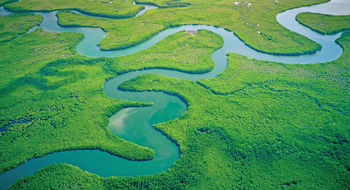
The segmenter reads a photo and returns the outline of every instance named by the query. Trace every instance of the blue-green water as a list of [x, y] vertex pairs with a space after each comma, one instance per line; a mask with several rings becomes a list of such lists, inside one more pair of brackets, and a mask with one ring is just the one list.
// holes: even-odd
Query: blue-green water
[[[104, 91], [107, 96], [120, 99], [143, 102], [154, 102], [154, 106], [148, 107], [123, 109], [110, 118], [109, 128], [115, 135], [143, 146], [150, 147], [156, 151], [155, 159], [148, 161], [131, 161], [97, 150], [86, 150], [66, 151], [49, 154], [40, 158], [34, 158], [14, 169], [0, 175], [0, 189], [5, 189], [19, 178], [32, 174], [39, 169], [54, 163], [68, 163], [78, 166], [82, 169], [103, 176], [131, 176], [153, 174], [169, 169], [180, 156], [179, 148], [164, 135], [153, 128], [154, 124], [167, 121], [180, 116], [187, 108], [185, 103], [177, 97], [160, 92], [127, 92], [116, 89], [120, 84], [144, 73], [156, 73], [167, 76], [190, 80], [198, 80], [202, 78], [212, 78], [225, 70], [227, 62], [226, 53], [232, 52], [261, 60], [275, 61], [292, 64], [297, 63], [314, 63], [331, 61], [337, 59], [342, 53], [342, 48], [334, 42], [342, 33], [328, 36], [316, 33], [298, 23], [294, 17], [300, 12], [316, 12], [341, 15], [350, 14], [350, 3], [345, 0], [336, 0], [329, 3], [294, 9], [286, 11], [277, 15], [276, 20], [285, 27], [309, 38], [322, 45], [322, 50], [310, 55], [294, 56], [276, 56], [258, 52], [250, 48], [237, 38], [234, 33], [221, 28], [203, 25], [189, 25], [168, 29], [156, 35], [150, 39], [136, 46], [127, 49], [114, 51], [101, 51], [96, 44], [107, 34], [98, 28], [76, 27], [62, 27], [57, 24], [56, 12], [45, 13], [41, 12], [35, 12], [45, 17], [40, 26], [48, 31], [57, 32], [74, 32], [83, 33], [85, 37], [77, 46], [77, 50], [80, 54], [92, 57], [113, 57], [131, 54], [152, 46], [167, 36], [183, 30], [192, 29], [200, 29], [209, 30], [220, 35], [224, 41], [223, 47], [213, 53], [212, 57], [215, 63], [215, 67], [211, 72], [203, 74], [191, 74], [161, 69], [154, 69], [131, 72], [118, 76], [105, 83]], [[0, 7], [0, 15], [12, 14]]]

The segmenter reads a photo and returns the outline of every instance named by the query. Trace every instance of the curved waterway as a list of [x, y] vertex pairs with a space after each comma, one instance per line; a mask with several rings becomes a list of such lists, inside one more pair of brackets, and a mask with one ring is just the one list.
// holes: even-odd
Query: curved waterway
[[[177, 97], [160, 92], [132, 92], [120, 91], [117, 87], [122, 83], [144, 73], [155, 73], [167, 76], [196, 81], [200, 79], [214, 77], [225, 70], [227, 63], [226, 54], [230, 52], [241, 54], [251, 58], [292, 64], [297, 63], [315, 63], [332, 61], [336, 59], [342, 54], [343, 50], [335, 41], [342, 34], [328, 35], [321, 35], [301, 25], [295, 20], [295, 16], [302, 12], [317, 12], [326, 14], [345, 15], [350, 14], [350, 1], [344, 0], [334, 0], [327, 3], [288, 10], [277, 15], [276, 19], [280, 24], [289, 29], [307, 37], [322, 45], [322, 49], [314, 54], [298, 56], [278, 56], [261, 53], [250, 48], [237, 38], [234, 33], [221, 28], [203, 25], [187, 25], [168, 29], [159, 33], [150, 39], [136, 46], [126, 49], [114, 51], [101, 51], [96, 44], [107, 35], [100, 28], [76, 27], [62, 27], [57, 24], [56, 11], [47, 13], [43, 12], [34, 12], [45, 17], [40, 26], [47, 31], [56, 32], [75, 32], [84, 34], [85, 38], [77, 45], [77, 50], [80, 54], [92, 57], [114, 57], [132, 54], [152, 46], [169, 35], [188, 29], [203, 30], [208, 30], [216, 33], [224, 39], [224, 46], [214, 52], [212, 56], [216, 67], [210, 72], [202, 74], [192, 74], [162, 69], [154, 69], [130, 72], [116, 77], [106, 82], [104, 89], [107, 96], [119, 99], [142, 102], [154, 102], [154, 106], [138, 108], [127, 108], [123, 109], [110, 118], [109, 128], [115, 135], [143, 146], [150, 147], [156, 151], [155, 159], [148, 161], [131, 161], [97, 150], [86, 150], [66, 151], [49, 154], [40, 158], [32, 159], [14, 169], [0, 175], [1, 189], [5, 189], [19, 178], [29, 175], [42, 168], [55, 163], [67, 163], [78, 166], [82, 169], [105, 177], [110, 176], [132, 176], [154, 174], [169, 169], [180, 156], [179, 148], [164, 135], [153, 128], [154, 124], [167, 121], [179, 117], [187, 109], [186, 104]], [[13, 14], [1, 7], [0, 15]], [[140, 12], [137, 16], [144, 14]]]

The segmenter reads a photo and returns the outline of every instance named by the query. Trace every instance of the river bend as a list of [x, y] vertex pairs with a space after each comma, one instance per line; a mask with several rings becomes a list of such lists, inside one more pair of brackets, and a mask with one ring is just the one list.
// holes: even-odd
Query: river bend
[[[177, 97], [160, 92], [129, 92], [118, 90], [120, 84], [144, 73], [156, 73], [161, 75], [195, 81], [201, 79], [213, 78], [225, 70], [227, 63], [227, 53], [231, 52], [240, 54], [255, 59], [281, 62], [291, 64], [298, 63], [303, 64], [333, 61], [342, 55], [343, 49], [334, 41], [343, 34], [325, 35], [319, 34], [300, 24], [295, 19], [296, 15], [302, 12], [309, 12], [338, 15], [350, 15], [350, 2], [346, 0], [333, 0], [331, 2], [288, 10], [277, 15], [276, 20], [286, 28], [305, 36], [322, 45], [322, 49], [313, 54], [297, 56], [279, 56], [262, 53], [250, 48], [237, 38], [235, 34], [222, 28], [204, 25], [187, 25], [168, 29], [159, 33], [143, 43], [126, 49], [113, 51], [101, 51], [97, 45], [107, 34], [99, 28], [77, 27], [62, 27], [57, 24], [56, 11], [50, 12], [34, 12], [45, 17], [40, 25], [44, 30], [54, 32], [75, 32], [84, 34], [84, 38], [76, 47], [80, 54], [90, 57], [114, 57], [128, 55], [149, 48], [166, 37], [177, 32], [190, 29], [211, 31], [221, 36], [225, 44], [211, 55], [216, 65], [212, 71], [202, 74], [193, 74], [163, 69], [153, 69], [130, 72], [116, 77], [106, 82], [104, 88], [105, 94], [112, 98], [143, 102], [154, 102], [154, 106], [138, 108], [124, 108], [110, 118], [109, 128], [115, 135], [143, 146], [150, 147], [156, 151], [155, 159], [148, 161], [131, 161], [97, 150], [82, 150], [58, 152], [49, 154], [40, 158], [34, 158], [9, 171], [0, 175], [0, 189], [5, 189], [19, 178], [29, 175], [42, 168], [55, 163], [67, 163], [78, 166], [82, 169], [105, 177], [110, 176], [132, 176], [154, 174], [169, 169], [180, 156], [179, 148], [164, 135], [153, 128], [154, 124], [167, 121], [181, 116], [187, 109], [186, 104]], [[15, 14], [0, 6], [0, 15]], [[135, 16], [140, 16], [148, 10], [157, 7], [148, 6]], [[34, 27], [30, 32], [38, 27]]]

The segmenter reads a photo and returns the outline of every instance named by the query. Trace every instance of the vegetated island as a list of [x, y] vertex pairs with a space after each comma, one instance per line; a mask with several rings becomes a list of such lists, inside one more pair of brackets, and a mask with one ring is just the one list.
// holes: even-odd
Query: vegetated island
[[[152, 74], [143, 75], [123, 84], [122, 88], [132, 90], [158, 90], [176, 93], [188, 101], [189, 109], [181, 119], [160, 124], [156, 126], [180, 143], [182, 156], [169, 171], [152, 176], [103, 178], [67, 164], [57, 164], [44, 168], [33, 175], [19, 180], [10, 189], [59, 187], [60, 188], [96, 188], [100, 189], [123, 188], [190, 188], [194, 189], [211, 188], [296, 188], [347, 189], [349, 185], [349, 134], [348, 130], [349, 116], [349, 87], [350, 33], [346, 31], [338, 41], [344, 49], [344, 54], [337, 60], [327, 63], [308, 65], [287, 65], [273, 62], [252, 60], [236, 54], [230, 54], [227, 70], [216, 78], [194, 82], [170, 78]], [[195, 60], [202, 56], [206, 57], [220, 44], [219, 39], [215, 34], [204, 31], [195, 35], [196, 41], [185, 33], [178, 33], [160, 42], [158, 47], [128, 57], [112, 59], [103, 58], [93, 59], [77, 55], [74, 49], [76, 44], [82, 39], [82, 35], [69, 33], [49, 33], [39, 30], [1, 43], [0, 50], [5, 54], [1, 58], [1, 111], [1, 125], [10, 124], [6, 132], [1, 133], [2, 172], [30, 158], [43, 155], [53, 151], [80, 148], [98, 148], [131, 159], [150, 159], [154, 154], [151, 149], [144, 148], [111, 135], [106, 127], [108, 116], [125, 106], [139, 106], [141, 104], [116, 100], [105, 97], [102, 90], [104, 80], [124, 71], [153, 67], [171, 68], [193, 72], [190, 67], [185, 67], [186, 62], [195, 65], [201, 73], [212, 66], [208, 58], [197, 66]], [[170, 48], [166, 49], [166, 44], [173, 44], [173, 48], [179, 51], [184, 44], [188, 44], [188, 49], [198, 54], [192, 57], [184, 56], [184, 63], [179, 59], [171, 57]], [[138, 60], [148, 54], [145, 64], [123, 65], [124, 61]], [[209, 48], [190, 46], [194, 44], [204, 45], [204, 39], [213, 44]], [[169, 51], [157, 56], [162, 47]], [[153, 62], [147, 61], [153, 59], [160, 60]]]
[[327, 35], [333, 34], [350, 29], [350, 16], [337, 16], [327, 15], [315, 13], [302, 13], [296, 16], [297, 21], [305, 26], [306, 26], [315, 31], [324, 34], [329, 34]]
[[[140, 17], [124, 19], [118, 19], [90, 16], [86, 16], [70, 12], [59, 12], [59, 24], [65, 26], [86, 26], [99, 27], [108, 32], [108, 34], [99, 44], [102, 50], [123, 49], [139, 44], [160, 32], [171, 27], [187, 24], [200, 24], [218, 26], [235, 32], [236, 35], [252, 48], [266, 53], [284, 55], [298, 55], [308, 53], [313, 53], [322, 48], [320, 45], [305, 37], [290, 31], [286, 29], [277, 22], [275, 17], [278, 13], [291, 8], [309, 5], [324, 2], [328, 0], [313, 0], [305, 2], [304, 0], [292, 0], [276, 2], [269, 0], [252, 0], [251, 2], [243, 1], [237, 4], [229, 0], [213, 1], [180, 1], [191, 4], [185, 7], [180, 5], [169, 8], [162, 8], [150, 10]], [[6, 7], [17, 8], [23, 10], [47, 10], [46, 4], [38, 4], [35, 9], [28, 6], [23, 6], [21, 2], [7, 4]], [[157, 4], [158, 1], [149, 0], [148, 3], [152, 3]], [[38, 0], [26, 0], [27, 4]], [[170, 1], [174, 3], [179, 1]]]

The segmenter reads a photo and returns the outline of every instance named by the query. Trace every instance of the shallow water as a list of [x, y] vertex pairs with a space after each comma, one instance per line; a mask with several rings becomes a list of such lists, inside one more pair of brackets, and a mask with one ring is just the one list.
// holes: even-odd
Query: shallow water
[[[91, 57], [114, 57], [132, 54], [152, 46], [167, 36], [183, 30], [192, 29], [202, 29], [209, 30], [218, 34], [224, 39], [224, 46], [212, 54], [216, 66], [211, 72], [203, 74], [191, 74], [175, 71], [160, 69], [154, 69], [130, 72], [116, 77], [105, 83], [105, 94], [110, 97], [141, 102], [154, 102], [154, 106], [138, 108], [127, 108], [123, 109], [110, 118], [109, 127], [112, 133], [122, 138], [156, 150], [156, 157], [149, 161], [131, 161], [97, 150], [88, 150], [66, 151], [51, 154], [38, 158], [32, 159], [14, 169], [0, 175], [0, 189], [5, 189], [19, 178], [32, 174], [39, 169], [52, 164], [65, 162], [78, 166], [82, 169], [103, 176], [131, 176], [153, 174], [168, 170], [180, 156], [178, 147], [165, 136], [151, 126], [157, 123], [164, 122], [179, 117], [187, 108], [185, 103], [177, 97], [160, 92], [127, 92], [116, 89], [120, 84], [144, 73], [156, 73], [167, 76], [190, 80], [195, 80], [214, 77], [225, 70], [227, 63], [226, 53], [232, 52], [261, 60], [275, 61], [292, 64], [297, 63], [314, 63], [331, 61], [337, 59], [343, 52], [341, 47], [334, 42], [342, 33], [328, 36], [319, 34], [299, 24], [295, 19], [296, 14], [303, 12], [319, 12], [327, 14], [350, 14], [350, 1], [342, 0], [336, 0], [329, 3], [293, 9], [284, 12], [277, 15], [276, 20], [287, 28], [311, 39], [322, 45], [322, 50], [310, 55], [294, 56], [276, 56], [258, 52], [248, 47], [232, 33], [222, 28], [203, 25], [189, 25], [168, 29], [156, 35], [150, 39], [136, 46], [127, 49], [114, 51], [101, 51], [96, 44], [107, 35], [100, 28], [74, 27], [62, 27], [57, 25], [56, 12], [45, 13], [41, 12], [36, 12], [45, 18], [40, 26], [50, 32], [74, 32], [83, 33], [85, 37], [77, 46], [77, 51], [81, 54]], [[1, 16], [12, 13], [0, 8]]]
[[[147, 10], [158, 8], [157, 6], [150, 5], [144, 4], [145, 8], [146, 9], [141, 10], [135, 17], [141, 16], [141, 15], [145, 14]], [[134, 5], [141, 5], [143, 4], [139, 4], [134, 1]]]

